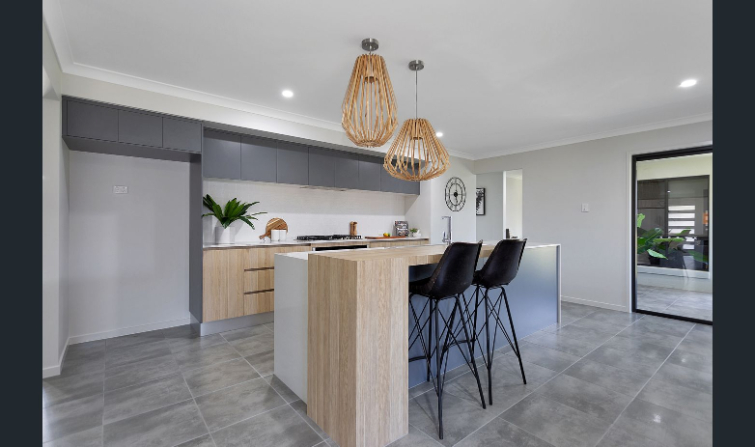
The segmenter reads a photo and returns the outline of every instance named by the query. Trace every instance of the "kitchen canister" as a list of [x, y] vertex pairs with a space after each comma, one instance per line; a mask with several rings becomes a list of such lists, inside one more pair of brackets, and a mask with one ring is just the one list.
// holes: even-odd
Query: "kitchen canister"
[[279, 241], [285, 241], [287, 237], [287, 230], [278, 230], [279, 232]]
[[271, 241], [275, 242], [280, 240], [280, 230], [271, 230]]

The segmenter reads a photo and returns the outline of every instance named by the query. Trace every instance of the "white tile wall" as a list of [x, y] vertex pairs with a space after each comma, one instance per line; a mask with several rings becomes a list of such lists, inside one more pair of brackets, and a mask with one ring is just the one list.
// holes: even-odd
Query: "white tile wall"
[[[304, 188], [299, 186], [238, 181], [204, 180], [204, 194], [210, 194], [216, 202], [223, 206], [227, 200], [234, 198], [247, 202], [260, 201], [249, 211], [267, 211], [267, 214], [258, 216], [259, 223], [255, 222], [255, 231], [243, 222], [236, 222], [231, 227], [234, 232], [236, 242], [259, 241], [259, 235], [263, 234], [267, 222], [270, 218], [277, 217], [284, 219], [289, 226], [289, 240], [299, 235], [312, 234], [349, 234], [349, 222], [354, 221], [358, 222], [358, 233], [364, 236], [376, 236], [386, 232], [392, 232], [394, 220], [405, 220], [405, 195], [365, 191], [339, 191]], [[214, 242], [213, 229], [217, 221], [214, 217], [204, 217], [204, 242]]]

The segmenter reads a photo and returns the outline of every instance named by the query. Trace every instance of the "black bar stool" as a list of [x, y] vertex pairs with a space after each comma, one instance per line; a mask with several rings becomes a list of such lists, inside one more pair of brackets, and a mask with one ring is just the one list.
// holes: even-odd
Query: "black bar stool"
[[[415, 325], [410, 334], [410, 339], [414, 333], [414, 339], [410, 344], [410, 349], [419, 339], [425, 356], [412, 357], [408, 361], [426, 360], [428, 378], [432, 380], [438, 399], [439, 438], [443, 440], [442, 405], [443, 388], [448, 359], [447, 353], [452, 346], [457, 345], [466, 363], [476, 378], [483, 408], [487, 407], [474, 358], [471, 354], [473, 350], [472, 339], [468, 326], [467, 310], [462, 308], [461, 294], [471, 286], [482, 243], [456, 243], [449, 245], [431, 276], [421, 280], [409, 282], [409, 302]], [[447, 299], [454, 299], [451, 312], [447, 319], [439, 309], [439, 302]], [[425, 298], [425, 303], [418, 315], [412, 299], [417, 294]], [[433, 379], [430, 370], [433, 355], [435, 359], [436, 373]], [[422, 323], [420, 319], [429, 306], [428, 318]], [[423, 336], [424, 328], [429, 325], [428, 340]], [[466, 344], [469, 356], [464, 353], [461, 344]], [[464, 339], [459, 339], [461, 330], [464, 332]], [[434, 349], [430, 341], [435, 338]]]
[[[477, 328], [477, 315], [479, 307], [483, 303], [486, 317], [479, 332], [475, 331], [473, 337], [473, 344], [475, 340], [483, 352], [479, 339], [480, 332], [485, 331], [486, 347], [483, 357], [488, 374], [489, 402], [492, 406], [492, 366], [498, 330], [500, 328], [509, 344], [518, 358], [523, 382], [527, 383], [510, 308], [506, 293], [505, 287], [516, 277], [526, 243], [526, 239], [506, 239], [499, 241], [483, 267], [474, 274], [473, 283], [476, 287], [474, 297], [475, 297], [474, 314], [466, 317], [474, 322]], [[500, 319], [501, 306], [505, 303], [511, 330], [511, 338]], [[490, 297], [489, 291], [500, 288], [501, 292], [494, 302]], [[494, 328], [493, 338], [491, 343], [490, 333], [491, 317]], [[483, 299], [480, 301], [480, 291], [484, 287]], [[474, 344], [471, 351], [474, 358]]]

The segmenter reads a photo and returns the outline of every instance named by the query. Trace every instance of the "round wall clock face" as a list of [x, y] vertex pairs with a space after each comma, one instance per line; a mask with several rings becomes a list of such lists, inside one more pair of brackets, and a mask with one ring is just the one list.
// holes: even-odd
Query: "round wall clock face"
[[445, 196], [446, 204], [451, 211], [458, 212], [464, 207], [466, 200], [466, 189], [462, 180], [457, 177], [453, 177], [446, 183]]

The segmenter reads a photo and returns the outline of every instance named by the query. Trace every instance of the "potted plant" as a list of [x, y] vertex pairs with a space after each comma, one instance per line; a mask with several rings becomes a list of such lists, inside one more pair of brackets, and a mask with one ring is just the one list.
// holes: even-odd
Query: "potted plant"
[[637, 255], [647, 254], [650, 265], [657, 266], [661, 264], [661, 260], [669, 261], [669, 258], [677, 261], [670, 266], [683, 265], [681, 260], [684, 255], [690, 256], [696, 261], [707, 264], [708, 260], [707, 256], [697, 251], [683, 249], [680, 244], [685, 243], [685, 237], [690, 233], [691, 229], [683, 229], [676, 237], [661, 237], [664, 231], [658, 227], [651, 230], [647, 230], [640, 228], [645, 215], [641, 213], [637, 217], [636, 221], [637, 233]]
[[413, 238], [417, 238], [421, 237], [421, 234], [418, 228], [412, 228], [408, 231], [410, 231], [411, 235]]
[[234, 222], [239, 220], [247, 224], [253, 229], [255, 228], [251, 220], [257, 220], [256, 215], [267, 213], [265, 212], [259, 212], [247, 214], [248, 209], [259, 202], [248, 203], [240, 202], [235, 198], [227, 202], [222, 209], [209, 194], [203, 196], [203, 204], [210, 212], [202, 215], [202, 217], [213, 216], [218, 220], [214, 230], [215, 240], [216, 243], [233, 243], [234, 238], [231, 232], [228, 228]]

